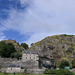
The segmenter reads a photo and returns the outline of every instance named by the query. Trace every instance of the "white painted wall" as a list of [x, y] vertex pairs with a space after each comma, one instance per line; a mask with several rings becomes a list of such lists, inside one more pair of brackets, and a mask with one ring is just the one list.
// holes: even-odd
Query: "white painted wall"
[[8, 67], [6, 70], [7, 73], [15, 73], [13, 72], [17, 73], [21, 72], [21, 68], [17, 67]]
[[35, 61], [39, 59], [38, 54], [24, 54], [26, 53], [22, 54], [22, 61], [24, 62], [30, 60], [34, 60]]

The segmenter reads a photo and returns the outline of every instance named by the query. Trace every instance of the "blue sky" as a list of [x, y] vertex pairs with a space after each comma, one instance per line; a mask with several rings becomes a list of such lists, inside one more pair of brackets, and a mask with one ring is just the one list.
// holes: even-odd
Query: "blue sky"
[[0, 0], [0, 42], [1, 40], [10, 39], [15, 40], [20, 43], [23, 42], [24, 42], [30, 45], [32, 43], [34, 43], [48, 36], [54, 35], [65, 34], [75, 35], [75, 0]]

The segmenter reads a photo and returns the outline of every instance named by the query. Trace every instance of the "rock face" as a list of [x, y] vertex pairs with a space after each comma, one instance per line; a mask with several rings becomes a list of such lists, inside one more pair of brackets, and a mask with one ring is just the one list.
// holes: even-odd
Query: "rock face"
[[41, 55], [45, 55], [45, 54], [51, 57], [52, 57], [57, 61], [59, 61], [57, 63], [59, 64], [62, 59], [66, 59], [67, 60], [71, 63], [72, 59], [74, 58], [75, 52], [75, 36], [71, 35], [70, 35], [62, 34], [64, 35], [59, 35], [49, 36], [46, 38], [36, 43], [31, 45], [30, 50], [39, 50], [40, 54]]

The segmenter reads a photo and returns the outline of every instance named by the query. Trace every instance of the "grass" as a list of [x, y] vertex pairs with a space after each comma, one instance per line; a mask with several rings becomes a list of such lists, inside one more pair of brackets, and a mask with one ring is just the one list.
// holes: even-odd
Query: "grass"
[[[14, 75], [14, 74], [15, 73], [4, 74], [5, 73], [0, 73], [0, 75]], [[25, 75], [47, 75], [45, 74], [24, 74]], [[15, 75], [24, 75], [22, 74], [24, 73], [16, 73]]]

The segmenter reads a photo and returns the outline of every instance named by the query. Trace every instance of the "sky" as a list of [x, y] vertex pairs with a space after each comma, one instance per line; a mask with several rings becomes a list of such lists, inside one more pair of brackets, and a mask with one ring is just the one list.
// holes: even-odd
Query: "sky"
[[43, 39], [46, 37], [54, 35], [64, 34], [75, 35], [75, 0], [0, 0], [0, 41], [3, 40], [5, 40], [10, 39], [15, 40], [20, 43], [23, 42], [27, 43], [30, 46], [31, 43], [34, 43]]

